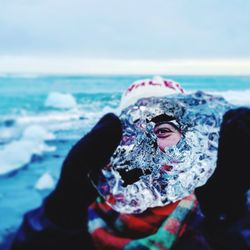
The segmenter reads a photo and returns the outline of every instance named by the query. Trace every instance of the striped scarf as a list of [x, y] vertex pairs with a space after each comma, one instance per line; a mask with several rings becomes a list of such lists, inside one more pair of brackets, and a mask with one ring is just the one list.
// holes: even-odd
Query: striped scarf
[[95, 245], [95, 249], [102, 250], [116, 250], [121, 249], [126, 250], [139, 249], [143, 250], [152, 249], [158, 250], [162, 249], [166, 250], [171, 249], [178, 238], [182, 236], [186, 229], [190, 218], [197, 206], [197, 201], [194, 195], [192, 194], [179, 201], [168, 205], [164, 207], [160, 207], [149, 209], [145, 212], [141, 214], [121, 214], [113, 210], [102, 198], [98, 197], [96, 201], [89, 206], [88, 213], [88, 229]]

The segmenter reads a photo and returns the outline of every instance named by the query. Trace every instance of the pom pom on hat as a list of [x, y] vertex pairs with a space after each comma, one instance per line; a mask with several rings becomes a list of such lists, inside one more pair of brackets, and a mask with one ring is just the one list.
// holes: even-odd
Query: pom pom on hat
[[139, 80], [134, 82], [129, 86], [127, 90], [122, 96], [119, 109], [122, 110], [133, 104], [138, 100], [142, 98], [153, 97], [161, 97], [174, 94], [183, 94], [184, 92], [183, 88], [180, 85], [180, 84], [174, 81], [168, 79], [164, 79], [160, 77], [156, 77], [152, 79], [147, 79]]

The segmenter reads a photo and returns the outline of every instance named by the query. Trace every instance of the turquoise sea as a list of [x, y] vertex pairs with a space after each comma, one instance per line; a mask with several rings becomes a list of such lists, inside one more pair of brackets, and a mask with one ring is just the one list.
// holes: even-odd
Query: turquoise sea
[[[27, 211], [38, 206], [42, 200], [53, 188], [59, 176], [61, 164], [71, 146], [87, 132], [98, 120], [104, 114], [108, 112], [116, 112], [122, 92], [135, 80], [152, 77], [140, 75], [136, 76], [40, 76], [28, 75], [24, 76], [2, 75], [0, 79], [0, 222], [0, 250], [3, 243], [16, 229], [21, 222], [23, 214]], [[200, 90], [222, 96], [230, 102], [239, 106], [250, 106], [250, 76], [164, 76], [168, 78], [180, 82], [183, 88], [190, 92]]]

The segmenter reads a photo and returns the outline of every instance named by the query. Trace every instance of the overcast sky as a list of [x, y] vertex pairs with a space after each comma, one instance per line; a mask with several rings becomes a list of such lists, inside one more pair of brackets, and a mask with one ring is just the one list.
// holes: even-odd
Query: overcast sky
[[87, 58], [140, 59], [161, 59], [196, 58], [200, 59], [227, 58], [250, 58], [250, 0], [244, 0], [125, 0], [38, 0], [0, 0], [0, 55], [24, 56], [69, 56]]

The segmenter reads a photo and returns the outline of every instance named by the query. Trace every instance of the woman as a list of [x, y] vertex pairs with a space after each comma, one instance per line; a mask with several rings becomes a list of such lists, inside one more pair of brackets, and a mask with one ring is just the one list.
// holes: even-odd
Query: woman
[[[245, 166], [249, 166], [249, 161], [246, 156], [239, 148], [243, 147], [243, 151], [249, 150], [249, 139], [250, 111], [246, 109], [237, 109], [229, 112], [225, 115], [220, 136], [218, 168], [208, 184], [197, 193], [206, 218], [199, 211], [197, 199], [192, 193], [188, 195], [182, 190], [181, 194], [168, 191], [162, 195], [152, 195], [153, 199], [148, 199], [147, 195], [142, 197], [140, 192], [131, 192], [132, 187], [143, 181], [152, 180], [152, 168], [142, 170], [140, 157], [138, 153], [139, 147], [127, 147], [133, 144], [136, 136], [124, 137], [124, 126], [114, 114], [106, 114], [90, 132], [81, 139], [70, 151], [63, 164], [59, 181], [55, 189], [44, 201], [41, 207], [26, 214], [23, 222], [12, 245], [12, 249], [127, 249], [245, 249], [249, 247], [246, 237], [242, 236], [242, 231], [249, 229], [249, 217], [245, 212], [245, 193], [249, 185]], [[169, 115], [164, 117], [160, 114], [147, 121], [139, 122], [133, 121], [131, 125], [146, 134], [144, 125], [149, 126], [154, 133], [157, 145], [151, 145], [149, 149], [157, 148], [159, 154], [163, 153], [180, 142], [183, 131], [175, 120], [176, 116]], [[121, 101], [121, 109], [131, 113], [130, 108], [141, 98], [165, 96], [170, 94], [183, 93], [183, 89], [177, 84], [172, 81], [156, 79], [136, 82], [130, 86]], [[159, 193], [168, 190], [169, 185], [161, 186], [162, 182], [147, 187], [151, 190], [146, 194], [150, 196], [155, 190]], [[235, 192], [237, 208], [236, 217], [234, 210], [227, 207], [230, 202], [230, 195], [224, 194], [228, 192]], [[128, 150], [125, 155], [131, 158], [127, 168], [120, 164], [123, 159], [124, 152], [121, 148]], [[111, 182], [106, 187], [108, 173], [114, 170], [119, 173], [119, 178], [110, 177]], [[234, 169], [236, 163], [244, 163], [244, 166], [239, 165], [241, 169], [236, 175]], [[146, 149], [152, 140], [144, 137], [143, 145]], [[171, 169], [172, 165], [167, 165], [159, 171], [165, 172]], [[95, 182], [100, 197], [91, 182]], [[132, 159], [134, 165], [139, 167], [130, 168]], [[238, 143], [242, 136], [243, 140], [239, 147]], [[238, 136], [233, 136], [232, 131], [236, 132]], [[214, 205], [218, 198], [220, 203]], [[240, 181], [241, 176], [246, 179]], [[236, 184], [232, 186], [233, 179]], [[174, 194], [172, 198], [168, 194]]]

